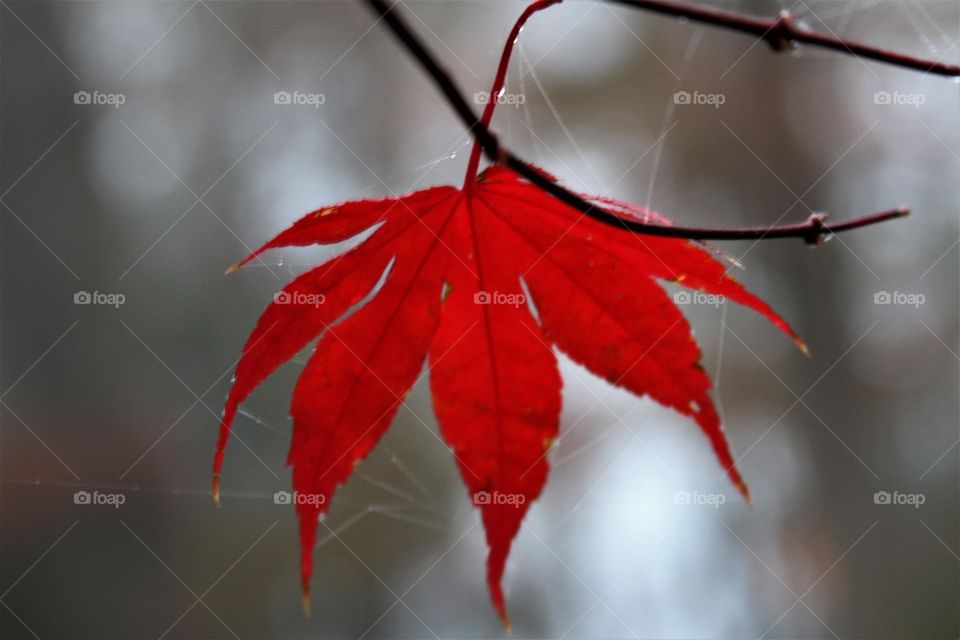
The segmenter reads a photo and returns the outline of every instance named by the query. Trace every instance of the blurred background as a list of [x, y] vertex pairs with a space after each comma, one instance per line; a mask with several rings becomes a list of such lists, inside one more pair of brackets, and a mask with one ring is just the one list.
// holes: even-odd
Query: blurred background
[[[242, 344], [263, 307], [287, 280], [343, 247], [282, 252], [227, 278], [223, 269], [309, 210], [345, 199], [380, 196], [462, 180], [470, 140], [426, 77], [360, 2], [52, 2], [0, 2], [2, 92], [0, 418], [0, 634], [5, 638], [502, 638], [484, 583], [485, 546], [478, 516], [437, 433], [425, 381], [412, 392], [390, 431], [335, 499], [316, 556], [312, 618], [301, 613], [293, 507], [274, 504], [274, 492], [288, 490], [289, 397], [305, 355], [282, 368], [246, 403], [225, 463], [223, 509], [216, 510], [208, 488], [217, 421]], [[687, 305], [733, 448], [755, 498], [752, 510], [729, 487], [697, 427], [651, 402], [613, 388], [561, 357], [565, 407], [550, 480], [513, 549], [505, 582], [516, 638], [957, 638], [960, 632], [960, 549], [958, 527], [958, 208], [960, 201], [960, 86], [952, 81], [803, 47], [779, 56], [751, 37], [594, 2], [569, 1], [535, 18], [524, 31], [495, 127], [514, 150], [580, 189], [640, 203], [684, 223], [718, 226], [803, 221], [812, 210], [847, 217], [910, 204], [913, 217], [843, 235], [813, 250], [797, 240], [722, 244], [747, 270], [735, 275], [783, 314], [811, 345], [809, 360], [759, 317], [738, 307], [703, 300]], [[960, 58], [960, 4], [954, 1], [769, 0], [707, 3], [767, 17], [787, 8], [810, 28], [956, 64]], [[469, 95], [487, 89], [505, 36], [523, 3], [404, 1], [405, 15]]]

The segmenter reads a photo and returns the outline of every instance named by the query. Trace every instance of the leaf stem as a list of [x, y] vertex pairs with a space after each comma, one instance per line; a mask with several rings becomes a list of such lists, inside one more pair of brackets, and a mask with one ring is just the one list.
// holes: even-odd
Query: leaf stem
[[[365, 0], [426, 71], [476, 140], [465, 182], [465, 190], [473, 184], [481, 150], [490, 161], [507, 166], [547, 193], [601, 223], [639, 234], [700, 240], [759, 240], [790, 237], [799, 237], [811, 244], [819, 244], [827, 235], [875, 224], [908, 215], [910, 210], [903, 207], [851, 219], [832, 225], [826, 224], [826, 214], [814, 213], [804, 223], [766, 227], [709, 228], [654, 224], [614, 214], [566, 189], [501, 145], [488, 126], [495, 107], [495, 97], [502, 87], [513, 46], [520, 29], [532, 14], [556, 2], [540, 0], [529, 6], [517, 21], [504, 48], [491, 96], [482, 118], [478, 118], [451, 77], [408, 26], [395, 5], [383, 0]], [[803, 42], [904, 67], [944, 75], [960, 76], [960, 67], [922, 60], [797, 28], [789, 14], [783, 13], [775, 20], [766, 20], [664, 0], [607, 0], [618, 3], [759, 35], [779, 50], [792, 42]]]
[[[536, 0], [526, 7], [514, 24], [504, 44], [496, 74], [487, 98], [487, 102], [482, 113], [481, 122], [484, 126], [489, 127], [501, 92], [503, 90], [514, 46], [524, 25], [533, 14], [563, 1], [561, 0]], [[478, 138], [474, 143], [465, 176], [463, 189], [465, 193], [469, 193], [475, 183], [480, 159], [483, 149]]]

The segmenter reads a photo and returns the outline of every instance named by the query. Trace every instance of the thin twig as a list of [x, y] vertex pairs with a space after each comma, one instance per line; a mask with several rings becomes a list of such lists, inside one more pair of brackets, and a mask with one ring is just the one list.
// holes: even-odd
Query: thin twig
[[919, 58], [880, 48], [797, 27], [795, 18], [784, 10], [775, 19], [765, 19], [707, 7], [695, 6], [670, 0], [605, 0], [613, 3], [704, 23], [753, 35], [762, 38], [776, 51], [785, 50], [790, 44], [801, 43], [833, 50], [838, 52], [923, 72], [952, 77], [960, 76], [960, 66]]
[[[812, 244], [818, 244], [827, 235], [870, 225], [908, 215], [910, 211], [904, 207], [851, 219], [832, 225], [826, 224], [826, 214], [814, 213], [803, 223], [768, 227], [708, 228], [654, 224], [620, 216], [603, 209], [566, 189], [501, 145], [483, 120], [478, 118], [452, 79], [401, 17], [396, 7], [383, 0], [367, 0], [368, 4], [380, 15], [385, 23], [427, 72], [490, 160], [507, 166], [550, 195], [602, 223], [639, 234], [700, 240], [755, 240], [791, 237], [799, 237]], [[796, 28], [790, 15], [782, 14], [776, 20], [763, 20], [738, 14], [660, 0], [608, 0], [639, 8], [646, 9], [759, 35], [779, 49], [791, 42], [803, 42], [898, 65], [944, 75], [960, 75], [960, 69], [822, 35]]]

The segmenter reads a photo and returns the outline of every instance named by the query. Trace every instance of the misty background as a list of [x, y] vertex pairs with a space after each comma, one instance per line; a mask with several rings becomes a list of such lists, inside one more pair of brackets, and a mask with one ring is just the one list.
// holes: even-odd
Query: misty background
[[[283, 251], [226, 278], [224, 269], [306, 212], [331, 203], [462, 181], [470, 139], [428, 79], [363, 4], [350, 1], [22, 2], [0, 1], [0, 594], [0, 633], [5, 638], [478, 638], [504, 635], [485, 590], [483, 529], [433, 419], [426, 379], [412, 391], [390, 431], [335, 498], [316, 552], [312, 618], [301, 613], [296, 522], [292, 506], [274, 504], [274, 492], [288, 490], [289, 399], [305, 354], [279, 370], [246, 403], [227, 454], [220, 510], [208, 489], [217, 422], [235, 361], [260, 312], [287, 280], [344, 247]], [[512, 149], [578, 189], [640, 203], [685, 224], [724, 226], [801, 222], [814, 210], [844, 218], [908, 204], [912, 217], [842, 235], [813, 250], [798, 240], [720, 243], [747, 268], [735, 276], [779, 311], [809, 343], [810, 360], [757, 315], [732, 305], [686, 304], [732, 447], [755, 500], [751, 510], [726, 480], [695, 424], [599, 380], [561, 356], [565, 406], [549, 482], [513, 547], [505, 581], [515, 638], [957, 638], [960, 633], [958, 249], [960, 186], [960, 86], [950, 80], [802, 47], [782, 55], [752, 37], [594, 2], [570, 1], [536, 16], [524, 30], [494, 127]], [[960, 61], [960, 2], [772, 0], [706, 3], [768, 17], [787, 8], [811, 29], [953, 63]], [[487, 90], [505, 37], [523, 2], [409, 1], [404, 13], [468, 95]]]

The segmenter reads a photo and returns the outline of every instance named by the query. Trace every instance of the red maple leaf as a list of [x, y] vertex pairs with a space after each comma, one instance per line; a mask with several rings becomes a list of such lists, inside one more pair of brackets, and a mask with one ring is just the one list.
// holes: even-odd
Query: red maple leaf
[[[748, 490], [735, 466], [709, 393], [710, 383], [689, 325], [657, 280], [670, 281], [727, 298], [754, 309], [796, 340], [793, 331], [764, 303], [727, 275], [723, 265], [701, 246], [688, 240], [623, 234], [550, 197], [508, 169], [494, 165], [463, 189], [435, 187], [398, 198], [350, 202], [311, 212], [239, 264], [245, 264], [264, 251], [278, 247], [342, 242], [379, 223], [380, 227], [356, 248], [297, 277], [276, 295], [248, 339], [225, 407], [214, 471], [218, 478], [230, 427], [239, 406], [260, 382], [319, 335], [320, 339], [295, 388], [291, 410], [295, 426], [288, 461], [293, 468], [293, 489], [312, 500], [298, 501], [303, 591], [308, 594], [318, 518], [326, 511], [335, 492], [383, 435], [428, 358], [434, 407], [443, 436], [453, 452], [463, 479], [481, 512], [489, 548], [487, 579], [494, 606], [506, 622], [501, 580], [509, 548], [531, 503], [541, 494], [548, 472], [547, 454], [558, 433], [562, 386], [553, 347], [613, 384], [651, 398], [694, 420], [708, 437], [721, 464], [737, 488], [749, 499]], [[605, 199], [622, 216], [640, 211]], [[343, 314], [370, 295], [370, 299], [345, 319]]]
[[[271, 248], [343, 242], [380, 224], [369, 237], [353, 249], [297, 277], [276, 295], [246, 342], [224, 410], [214, 464], [214, 493], [217, 498], [224, 451], [238, 407], [266, 377], [319, 336], [316, 346], [295, 387], [291, 410], [295, 426], [288, 461], [293, 468], [293, 491], [308, 498], [295, 503], [300, 525], [302, 587], [307, 607], [317, 526], [336, 490], [382, 437], [428, 358], [433, 404], [441, 430], [482, 519], [489, 547], [487, 580], [493, 604], [506, 626], [508, 622], [501, 581], [509, 549], [531, 504], [545, 487], [550, 447], [557, 436], [561, 406], [561, 382], [554, 347], [613, 384], [654, 400], [694, 420], [706, 435], [727, 475], [748, 501], [749, 492], [736, 467], [709, 392], [711, 386], [688, 323], [658, 281], [668, 281], [723, 297], [754, 309], [806, 349], [791, 328], [768, 305], [737, 283], [702, 244], [684, 239], [623, 233], [552, 197], [507, 167], [495, 165], [476, 175], [482, 147], [475, 143], [463, 188], [435, 187], [397, 198], [345, 202], [306, 215], [230, 270], [237, 269]], [[601, 211], [624, 218], [669, 225], [669, 221], [635, 206], [605, 197], [583, 196]], [[537, 0], [521, 16], [507, 40], [490, 96], [500, 95], [514, 41], [527, 17], [559, 0]], [[490, 123], [497, 100], [490, 100], [483, 113], [483, 126]]]
[[[529, 508], [545, 487], [548, 454], [558, 433], [561, 382], [554, 350], [560, 350], [598, 376], [639, 396], [647, 396], [697, 422], [732, 482], [749, 502], [749, 491], [737, 470], [709, 392], [711, 386], [689, 324], [659, 283], [668, 281], [734, 301], [757, 311], [807, 351], [802, 341], [770, 307], [734, 280], [703, 244], [683, 238], [705, 238], [704, 230], [672, 228], [667, 220], [635, 206], [606, 197], [576, 195], [500, 146], [488, 129], [504, 83], [512, 48], [526, 19], [561, 0], [534, 0], [519, 17], [506, 41], [487, 104], [479, 122], [451, 80], [387, 2], [367, 1], [432, 77], [476, 139], [462, 188], [437, 187], [390, 199], [348, 202], [311, 212], [233, 268], [238, 268], [267, 250], [280, 247], [338, 243], [380, 226], [355, 248], [295, 278], [276, 296], [247, 340], [223, 414], [214, 465], [214, 494], [219, 504], [219, 480], [227, 441], [239, 406], [263, 380], [312, 341], [319, 339], [292, 396], [294, 430], [288, 462], [293, 468], [293, 483], [300, 526], [302, 586], [307, 606], [317, 527], [335, 492], [383, 435], [428, 358], [433, 402], [439, 425], [482, 518], [488, 543], [487, 580], [495, 609], [508, 625], [501, 581], [509, 549]], [[786, 42], [805, 42], [940, 75], [960, 76], [959, 68], [800, 30], [786, 13], [771, 22], [681, 3], [646, 0], [626, 4], [761, 35], [780, 50]], [[714, 238], [801, 237], [815, 244], [825, 235], [901, 217], [909, 210], [899, 208], [827, 226], [825, 214], [813, 214], [806, 223], [767, 228], [707, 230]], [[481, 154], [497, 162], [478, 176]]]

